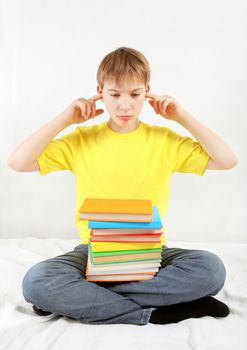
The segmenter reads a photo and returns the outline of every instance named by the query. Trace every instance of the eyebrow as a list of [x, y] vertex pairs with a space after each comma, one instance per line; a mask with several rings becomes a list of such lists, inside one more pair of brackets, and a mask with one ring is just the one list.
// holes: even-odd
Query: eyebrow
[[[133, 90], [132, 91], [132, 92], [135, 91], [143, 89], [144, 88], [139, 87], [141, 88], [137, 88]], [[121, 90], [113, 89], [108, 89], [108, 91], [119, 91]]]

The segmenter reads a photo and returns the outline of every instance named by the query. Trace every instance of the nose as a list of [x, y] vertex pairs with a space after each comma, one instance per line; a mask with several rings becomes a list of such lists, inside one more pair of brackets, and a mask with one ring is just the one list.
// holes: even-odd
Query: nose
[[128, 112], [126, 111], [130, 110], [130, 107], [121, 107], [120, 105], [120, 110], [126, 112], [124, 111]]
[[119, 106], [120, 110], [122, 110], [126, 111], [130, 109], [131, 108], [131, 104], [129, 100], [127, 98], [125, 99], [121, 99], [123, 100], [119, 101]]

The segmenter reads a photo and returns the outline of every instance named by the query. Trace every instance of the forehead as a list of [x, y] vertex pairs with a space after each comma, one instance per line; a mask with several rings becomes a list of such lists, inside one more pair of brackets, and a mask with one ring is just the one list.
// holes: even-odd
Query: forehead
[[128, 92], [131, 91], [135, 91], [140, 90], [145, 88], [145, 87], [144, 83], [133, 79], [129, 80], [125, 79], [127, 80], [122, 80], [117, 84], [112, 80], [108, 80], [104, 82], [104, 88], [108, 91], [124, 91]]

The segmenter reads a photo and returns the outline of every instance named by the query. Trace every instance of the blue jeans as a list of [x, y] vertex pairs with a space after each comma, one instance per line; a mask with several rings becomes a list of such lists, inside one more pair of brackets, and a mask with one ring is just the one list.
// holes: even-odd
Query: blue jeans
[[205, 250], [198, 250], [162, 247], [162, 262], [158, 273], [150, 280], [126, 282], [88, 282], [85, 278], [85, 274], [88, 250], [87, 244], [79, 244], [73, 251], [40, 262], [31, 267], [25, 274], [22, 284], [23, 294], [26, 301], [41, 309], [58, 315], [67, 316], [86, 324], [127, 324], [144, 325], [148, 323], [152, 312], [159, 306], [188, 302], [205, 296], [216, 295], [224, 285], [226, 274], [225, 266], [220, 258], [213, 253]]

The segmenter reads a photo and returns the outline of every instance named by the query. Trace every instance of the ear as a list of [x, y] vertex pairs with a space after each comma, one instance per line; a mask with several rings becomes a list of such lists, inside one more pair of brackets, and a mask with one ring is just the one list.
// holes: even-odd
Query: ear
[[[98, 94], [102, 93], [102, 91], [103, 89], [98, 86], [100, 85], [97, 85], [97, 90]], [[102, 97], [100, 100], [103, 101], [104, 101]]]
[[[150, 91], [150, 85], [147, 85], [145, 91], [145, 93]], [[148, 97], [145, 97], [145, 101], [147, 98]]]

